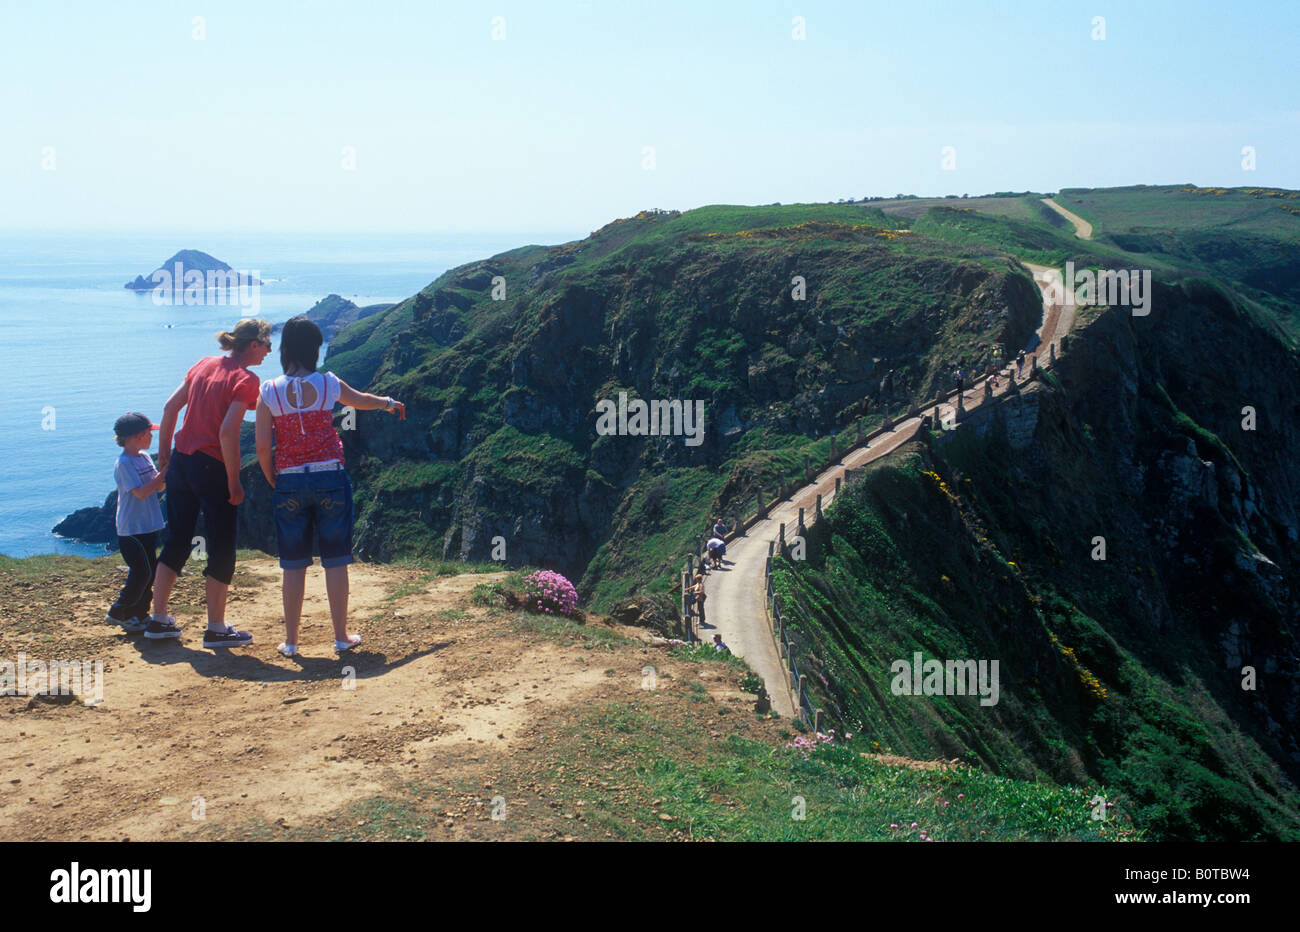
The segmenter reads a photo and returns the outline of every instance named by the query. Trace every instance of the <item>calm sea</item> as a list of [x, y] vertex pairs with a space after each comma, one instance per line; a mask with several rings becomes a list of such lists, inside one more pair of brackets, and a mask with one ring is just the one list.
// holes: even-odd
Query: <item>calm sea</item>
[[[363, 304], [400, 301], [420, 290], [449, 268], [529, 243], [556, 244], [582, 237], [585, 233], [351, 235], [285, 234], [0, 234], [0, 376], [6, 387], [0, 409], [0, 553], [16, 556], [55, 552], [96, 555], [104, 548], [59, 540], [50, 529], [76, 508], [101, 504], [113, 488], [112, 467], [119, 451], [112, 438], [112, 422], [126, 410], [138, 410], [158, 421], [166, 398], [197, 359], [220, 352], [212, 334], [232, 326], [240, 316], [239, 306], [157, 306], [151, 294], [130, 292], [122, 286], [139, 274], [147, 276], [174, 252], [187, 247], [210, 253], [238, 270], [255, 271], [265, 283], [258, 293], [259, 315], [275, 323], [301, 313], [332, 292]], [[255, 371], [263, 379], [280, 374], [277, 352]]]

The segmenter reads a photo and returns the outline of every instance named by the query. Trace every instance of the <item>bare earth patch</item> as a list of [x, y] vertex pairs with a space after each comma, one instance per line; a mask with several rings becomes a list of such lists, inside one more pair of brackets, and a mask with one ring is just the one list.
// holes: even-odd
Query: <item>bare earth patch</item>
[[[364, 636], [361, 647], [342, 656], [334, 653], [322, 572], [310, 570], [299, 658], [283, 658], [273, 648], [283, 639], [278, 566], [270, 557], [241, 562], [226, 617], [256, 639], [249, 649], [220, 651], [202, 649], [201, 577], [183, 576], [175, 600], [186, 633], [178, 643], [127, 636], [101, 620], [122, 575], [110, 560], [93, 561], [86, 570], [56, 578], [0, 577], [0, 658], [103, 660], [103, 702], [97, 706], [0, 696], [0, 737], [6, 752], [0, 791], [0, 840], [156, 840], [246, 837], [331, 837], [370, 819], [354, 819], [357, 804], [423, 787], [418, 805], [437, 811], [445, 837], [607, 837], [586, 825], [579, 806], [555, 801], [589, 784], [592, 805], [599, 799], [653, 810], [653, 800], [641, 800], [630, 783], [601, 778], [599, 765], [551, 760], [549, 740], [595, 704], [646, 701], [645, 667], [652, 664], [659, 678], [653, 697], [660, 714], [712, 742], [734, 732], [777, 742], [776, 723], [756, 718], [734, 671], [715, 664], [680, 663], [637, 640], [639, 629], [562, 625], [552, 634], [512, 625], [513, 613], [470, 605], [472, 587], [503, 578], [505, 573], [434, 577], [412, 567], [357, 564], [352, 569], [351, 630]], [[490, 802], [501, 787], [510, 787], [511, 819], [492, 820]], [[563, 794], [549, 799], [551, 775], [571, 769]], [[672, 825], [653, 830], [671, 838]], [[717, 708], [737, 713], [717, 719]]]
[[863, 753], [861, 757], [889, 766], [896, 766], [919, 771], [931, 771], [952, 770], [963, 766], [959, 760], [938, 760], [922, 761], [891, 754], [881, 754]]

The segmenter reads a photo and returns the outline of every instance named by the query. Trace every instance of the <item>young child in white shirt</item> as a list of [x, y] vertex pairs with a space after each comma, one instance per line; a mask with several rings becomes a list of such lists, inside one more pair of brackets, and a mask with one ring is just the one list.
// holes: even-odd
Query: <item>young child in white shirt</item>
[[119, 418], [114, 427], [117, 443], [124, 449], [116, 463], [114, 473], [117, 489], [116, 527], [121, 554], [129, 569], [127, 579], [105, 618], [106, 623], [121, 625], [127, 633], [144, 633], [150, 637], [175, 637], [180, 633], [154, 633], [149, 630], [153, 580], [157, 556], [157, 536], [164, 523], [157, 493], [165, 487], [165, 477], [159, 473], [151, 457], [145, 452], [153, 443], [152, 431], [159, 427], [139, 412], [130, 412]]

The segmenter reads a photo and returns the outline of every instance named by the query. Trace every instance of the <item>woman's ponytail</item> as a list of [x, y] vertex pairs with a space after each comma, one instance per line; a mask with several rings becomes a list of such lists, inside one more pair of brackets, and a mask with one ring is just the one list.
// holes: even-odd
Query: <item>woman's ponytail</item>
[[271, 326], [267, 321], [257, 318], [246, 318], [240, 320], [233, 330], [216, 332], [215, 336], [223, 350], [241, 353], [249, 347], [253, 342], [270, 342]]

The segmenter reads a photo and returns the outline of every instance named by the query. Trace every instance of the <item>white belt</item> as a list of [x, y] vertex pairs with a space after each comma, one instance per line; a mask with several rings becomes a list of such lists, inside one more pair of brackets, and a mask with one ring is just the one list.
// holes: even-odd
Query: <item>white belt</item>
[[277, 475], [332, 471], [340, 470], [344, 468], [343, 464], [337, 460], [332, 461], [304, 464], [299, 466], [277, 469]]

